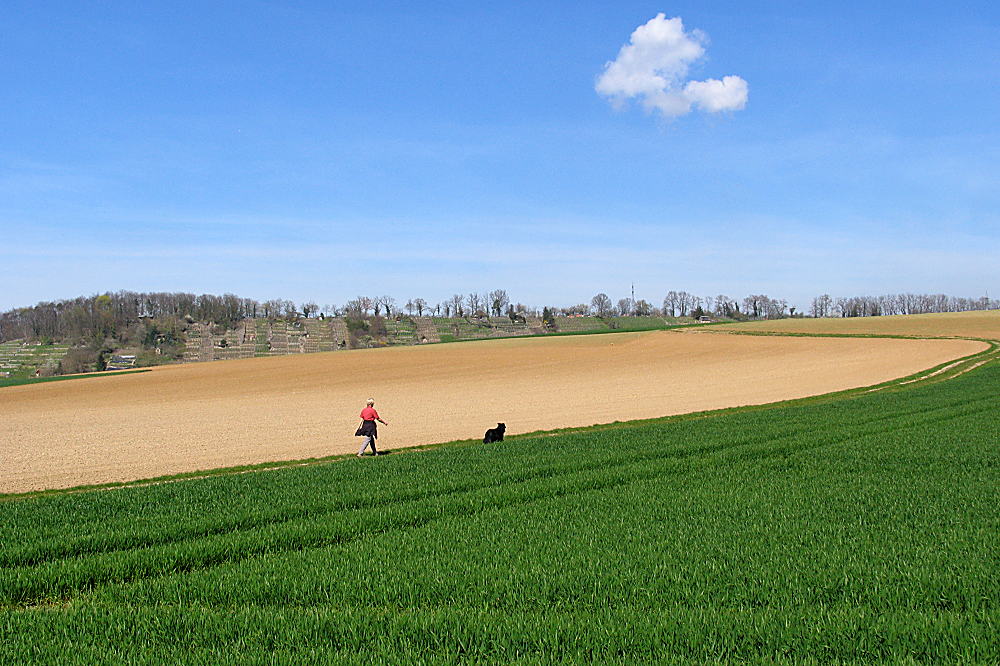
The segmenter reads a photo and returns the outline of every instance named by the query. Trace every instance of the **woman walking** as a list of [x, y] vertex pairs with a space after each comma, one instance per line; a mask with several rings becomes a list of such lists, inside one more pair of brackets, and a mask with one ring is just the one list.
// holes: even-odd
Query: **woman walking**
[[355, 435], [364, 437], [363, 443], [357, 455], [360, 458], [370, 445], [374, 456], [379, 455], [376, 449], [377, 429], [376, 420], [384, 425], [389, 425], [385, 421], [380, 418], [374, 407], [375, 402], [373, 398], [368, 398], [366, 407], [361, 411], [360, 416], [362, 423]]

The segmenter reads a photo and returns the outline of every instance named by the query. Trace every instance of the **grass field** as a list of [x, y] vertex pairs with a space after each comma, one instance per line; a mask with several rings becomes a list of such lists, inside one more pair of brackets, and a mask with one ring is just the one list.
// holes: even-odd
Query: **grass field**
[[148, 369], [144, 370], [134, 370], [115, 372], [109, 372], [93, 373], [73, 375], [63, 375], [47, 377], [11, 378], [0, 378], [0, 388], [12, 386], [20, 386], [34, 384], [77, 379], [96, 378], [139, 372], [148, 372]]
[[151, 663], [160, 661], [274, 663], [376, 662], [451, 663], [456, 661], [633, 663], [790, 662], [998, 663], [999, 659], [997, 573], [1000, 568], [1000, 424], [1000, 365], [994, 362], [947, 381], [819, 404], [786, 406], [507, 440], [503, 444], [446, 447], [424, 452], [110, 491], [66, 494], [0, 504], [0, 662]]
[[804, 319], [783, 319], [714, 325], [707, 330], [718, 331], [732, 331], [816, 334], [893, 335], [928, 337], [971, 337], [991, 339], [1000, 339], [1000, 310], [896, 316]]
[[621, 331], [638, 331], [664, 329], [681, 325], [689, 325], [695, 323], [690, 317], [620, 316], [612, 316], [608, 317], [555, 317], [554, 321], [557, 331], [563, 333], [586, 332], [590, 333], [616, 330]]

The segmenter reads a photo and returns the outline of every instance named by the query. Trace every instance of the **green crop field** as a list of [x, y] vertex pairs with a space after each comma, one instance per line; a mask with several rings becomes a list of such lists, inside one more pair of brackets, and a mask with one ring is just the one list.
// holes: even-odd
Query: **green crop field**
[[634, 331], [655, 330], [675, 327], [682, 324], [690, 324], [695, 322], [691, 318], [642, 316], [614, 316], [610, 317], [555, 317], [556, 329], [561, 332], [570, 333], [617, 331]]
[[0, 662], [118, 663], [199, 662], [290, 663], [583, 662], [617, 663], [798, 662], [998, 663], [1000, 619], [1000, 364], [994, 362], [947, 381], [841, 399], [612, 426], [563, 434], [513, 437], [500, 444], [447, 446], [420, 452], [115, 490], [59, 494], [0, 502]]
[[80, 379], [107, 377], [116, 375], [149, 372], [149, 369], [135, 369], [137, 370], [118, 371], [73, 375], [32, 378], [0, 378], [0, 388], [11, 386], [18, 386], [23, 385]]

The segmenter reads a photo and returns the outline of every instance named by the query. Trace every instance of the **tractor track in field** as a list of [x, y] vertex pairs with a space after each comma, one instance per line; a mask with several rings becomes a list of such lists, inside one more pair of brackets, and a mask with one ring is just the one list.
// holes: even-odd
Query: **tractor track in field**
[[971, 338], [964, 338], [990, 344], [990, 348], [972, 356], [957, 360], [944, 366], [912, 378], [902, 379], [884, 386], [873, 387], [865, 392], [874, 392], [894, 388], [910, 387], [915, 384], [921, 384], [934, 383], [940, 381], [949, 381], [978, 368], [992, 361], [1000, 359], [1000, 341], [987, 339]]

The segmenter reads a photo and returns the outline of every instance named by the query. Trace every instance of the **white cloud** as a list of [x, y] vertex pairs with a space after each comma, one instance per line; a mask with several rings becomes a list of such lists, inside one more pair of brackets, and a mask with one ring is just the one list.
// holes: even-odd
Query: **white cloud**
[[739, 110], [745, 107], [748, 95], [748, 83], [739, 76], [725, 76], [722, 80], [710, 79], [703, 81], [689, 81], [684, 88], [684, 96], [694, 104], [709, 112], [717, 112], [727, 110]]
[[687, 80], [690, 66], [704, 56], [707, 36], [697, 30], [685, 31], [681, 17], [667, 19], [662, 12], [634, 30], [628, 43], [622, 46], [616, 59], [607, 63], [595, 86], [596, 91], [616, 104], [624, 104], [634, 97], [648, 110], [656, 110], [669, 117], [684, 115], [694, 107], [713, 113], [744, 108], [748, 98], [748, 84], [742, 77], [732, 75], [703, 81]]

